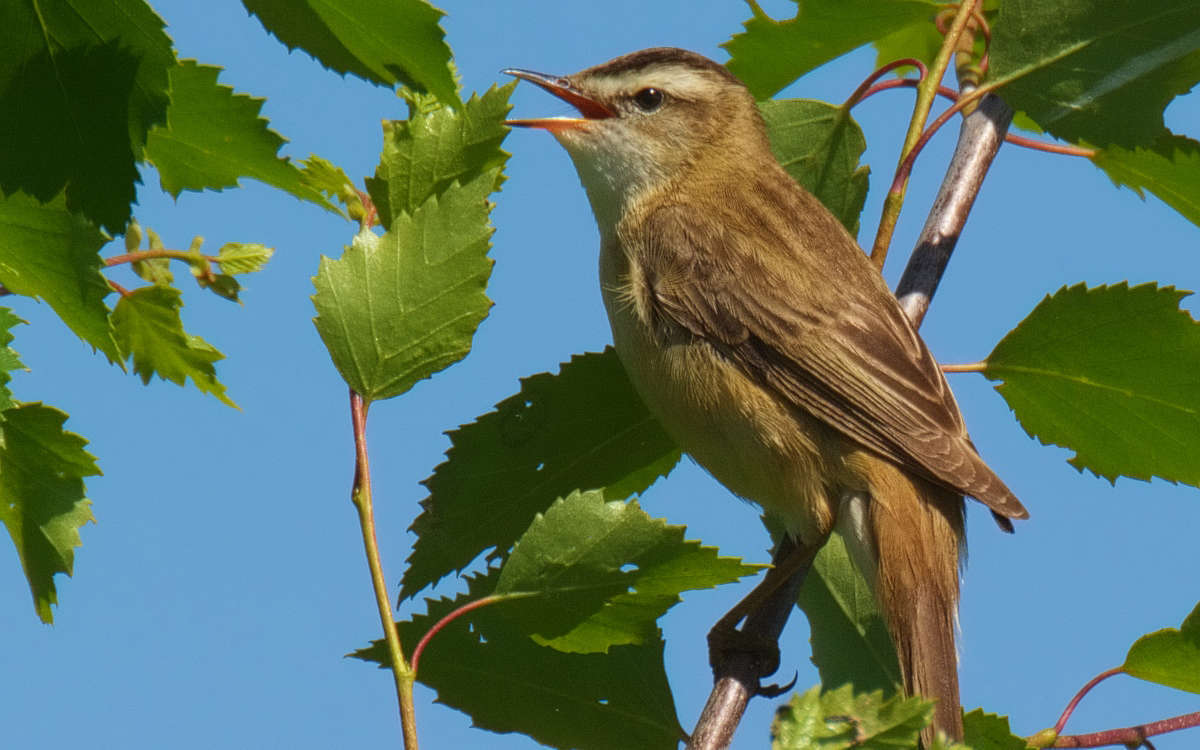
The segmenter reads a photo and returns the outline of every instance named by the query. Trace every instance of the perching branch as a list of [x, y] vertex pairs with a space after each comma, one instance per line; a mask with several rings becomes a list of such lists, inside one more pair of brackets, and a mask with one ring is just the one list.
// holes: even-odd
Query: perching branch
[[1004, 101], [994, 94], [989, 94], [979, 102], [979, 106], [962, 120], [958, 143], [923, 229], [896, 290], [896, 295], [903, 309], [915, 325], [920, 325], [947, 265], [987, 172], [1005, 138], [1013, 113]]
[[[714, 686], [686, 746], [687, 750], [719, 750], [728, 746], [751, 698], [758, 694], [770, 696], [779, 693], [780, 689], [761, 688], [761, 655], [747, 651], [726, 654], [719, 664], [714, 664]], [[777, 565], [746, 599], [752, 598], [765, 587], [765, 595], [747, 615], [739, 633], [749, 643], [776, 644], [790, 616], [807, 573], [821, 545], [801, 550], [787, 537], [778, 546], [773, 561]], [[776, 572], [784, 578], [781, 585], [772, 579]]]

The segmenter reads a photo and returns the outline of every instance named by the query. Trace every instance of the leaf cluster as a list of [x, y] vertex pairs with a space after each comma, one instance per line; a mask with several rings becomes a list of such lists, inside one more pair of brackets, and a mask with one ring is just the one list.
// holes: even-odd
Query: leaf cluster
[[[223, 355], [203, 339], [184, 330], [180, 311], [183, 301], [171, 269], [171, 261], [184, 263], [200, 287], [237, 302], [241, 288], [235, 276], [260, 270], [274, 251], [258, 243], [225, 243], [215, 256], [204, 255], [199, 237], [186, 249], [170, 250], [152, 229], [143, 230], [131, 216], [143, 167], [153, 165], [167, 194], [231, 188], [248, 176], [331, 211], [340, 212], [331, 197], [349, 205], [354, 195], [324, 193], [332, 167], [319, 175], [323, 160], [312, 156], [304, 170], [278, 153], [286, 141], [259, 114], [264, 100], [241, 94], [218, 82], [219, 68], [178, 57], [162, 20], [143, 0], [38, 4], [22, 0], [3, 4], [0, 20], [0, 139], [0, 284], [3, 292], [43, 300], [79, 338], [123, 369], [128, 362], [145, 383], [155, 375], [182, 385], [188, 381], [232, 407], [213, 365]], [[69, 572], [78, 535], [33, 532], [35, 518], [43, 529], [58, 522], [77, 528], [91, 516], [50, 501], [51, 495], [25, 492], [13, 497], [6, 524], [22, 558], [39, 615], [49, 622], [55, 572]], [[435, 10], [414, 0], [412, 10], [423, 14], [423, 24], [410, 24], [396, 43], [346, 47], [360, 66], [393, 72], [371, 79], [386, 86], [402, 78], [438, 91], [454, 84]], [[146, 286], [130, 290], [105, 276], [105, 269], [127, 263]], [[30, 563], [31, 533], [41, 533], [58, 562], [52, 565]], [[124, 232], [125, 253], [101, 257], [102, 247]], [[52, 472], [52, 463], [21, 468], [11, 456], [2, 471]], [[283, 6], [259, 2], [258, 12], [276, 19]], [[418, 39], [431, 39], [420, 53], [421, 65], [413, 55]], [[8, 390], [4, 373], [3, 404], [18, 407]], [[3, 434], [3, 441], [16, 446], [22, 438]], [[425, 60], [431, 48], [440, 63]], [[114, 306], [107, 300], [114, 291], [120, 295]]]

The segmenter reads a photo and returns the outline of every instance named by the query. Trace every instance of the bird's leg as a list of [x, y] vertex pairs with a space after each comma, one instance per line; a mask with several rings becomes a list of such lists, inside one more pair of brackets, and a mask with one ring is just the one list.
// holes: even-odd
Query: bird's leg
[[[798, 592], [821, 544], [804, 545], [786, 535], [778, 546], [773, 557], [773, 566], [755, 588], [718, 621], [708, 634], [709, 655], [715, 678], [719, 679], [730, 670], [730, 664], [736, 657], [749, 658], [750, 672], [760, 679], [777, 671], [780, 659], [778, 639], [795, 603]], [[757, 693], [766, 695], [777, 694], [783, 691], [775, 686], [759, 686]]]

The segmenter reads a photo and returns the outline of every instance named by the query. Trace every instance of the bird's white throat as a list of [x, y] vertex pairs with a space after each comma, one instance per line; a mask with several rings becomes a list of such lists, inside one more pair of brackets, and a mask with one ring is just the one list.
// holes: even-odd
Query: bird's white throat
[[626, 207], [647, 189], [660, 184], [665, 179], [657, 160], [640, 149], [637, 133], [628, 133], [626, 125], [615, 119], [591, 122], [577, 130], [568, 130], [555, 134], [572, 159], [589, 199], [603, 240], [607, 240], [622, 216], [626, 215]]

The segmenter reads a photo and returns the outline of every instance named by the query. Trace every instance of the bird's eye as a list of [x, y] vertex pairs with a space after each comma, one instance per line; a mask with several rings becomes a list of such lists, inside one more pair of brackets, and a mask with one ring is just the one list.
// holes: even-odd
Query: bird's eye
[[664, 95], [662, 91], [653, 87], [649, 87], [641, 90], [633, 95], [633, 100], [637, 107], [643, 111], [648, 113], [657, 110], [662, 104], [664, 99]]

